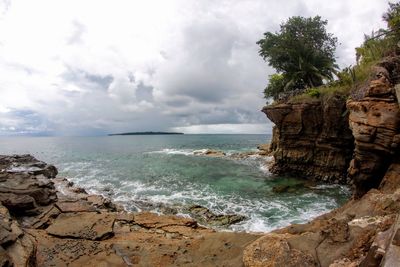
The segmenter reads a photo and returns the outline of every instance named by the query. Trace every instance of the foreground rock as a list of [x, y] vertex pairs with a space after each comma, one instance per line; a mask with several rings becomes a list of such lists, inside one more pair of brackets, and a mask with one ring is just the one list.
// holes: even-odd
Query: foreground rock
[[[57, 172], [55, 167], [39, 161], [28, 155], [21, 156], [0, 156], [0, 190], [0, 266], [201, 266], [242, 266], [243, 249], [260, 236], [244, 233], [215, 232], [214, 230], [199, 226], [195, 220], [176, 216], [157, 215], [149, 212], [127, 213], [122, 208], [101, 196], [89, 195], [83, 190], [73, 186], [67, 179], [55, 178]], [[221, 217], [206, 210], [202, 215], [210, 215], [210, 219], [233, 222], [235, 219], [234, 215]]]

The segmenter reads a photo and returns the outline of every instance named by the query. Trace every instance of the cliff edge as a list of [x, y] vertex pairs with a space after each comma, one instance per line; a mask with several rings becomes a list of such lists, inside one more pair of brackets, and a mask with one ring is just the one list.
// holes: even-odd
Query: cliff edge
[[[283, 104], [265, 108], [264, 112], [276, 125], [272, 144], [276, 161], [273, 170], [281, 173], [288, 167], [289, 173], [293, 171], [319, 178], [325, 165], [328, 175], [328, 181], [336, 181], [336, 175], [341, 174], [340, 182], [345, 180], [353, 185], [354, 197], [342, 207], [321, 216], [306, 224], [296, 224], [268, 233], [254, 242], [246, 248], [243, 258], [245, 266], [328, 266], [332, 267], [357, 266], [382, 266], [386, 267], [399, 266], [400, 258], [400, 157], [399, 150], [400, 119], [399, 102], [395, 92], [395, 87], [400, 81], [400, 56], [393, 56], [383, 60], [374, 68], [368, 81], [360, 88], [355, 97], [336, 106], [336, 116], [330, 117], [323, 112], [324, 108], [333, 105], [326, 102]], [[354, 137], [354, 145], [348, 144], [346, 148], [343, 144], [351, 140], [349, 133]], [[332, 145], [320, 145], [333, 140]], [[332, 155], [336, 155], [340, 158], [336, 161]], [[329, 129], [331, 134], [322, 134]], [[340, 116], [344, 110], [348, 115]], [[306, 170], [309, 163], [311, 171]], [[334, 138], [325, 139], [326, 135]], [[339, 163], [335, 169], [334, 163]]]
[[313, 99], [306, 102], [294, 103], [287, 102], [264, 107], [262, 110], [275, 125], [273, 129], [273, 136], [271, 146], [271, 150], [275, 160], [274, 164], [270, 171], [277, 174], [289, 174], [319, 181], [334, 183], [347, 183], [346, 175], [348, 166], [351, 159], [354, 146], [353, 136], [348, 124], [348, 114], [346, 111], [346, 98], [342, 95], [334, 95], [325, 99]]

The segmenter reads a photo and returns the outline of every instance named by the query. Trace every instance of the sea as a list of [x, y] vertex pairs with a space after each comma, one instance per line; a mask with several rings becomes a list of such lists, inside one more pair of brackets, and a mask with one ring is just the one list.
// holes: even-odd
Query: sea
[[[55, 165], [59, 171], [59, 176], [67, 178], [90, 193], [100, 194], [108, 197], [131, 211], [139, 211], [145, 208], [137, 203], [154, 203], [146, 208], [160, 213], [159, 206], [173, 206], [202, 205], [217, 214], [239, 214], [249, 218], [223, 230], [230, 231], [265, 232], [294, 223], [304, 223], [343, 204], [350, 196], [350, 190], [346, 186], [320, 184], [309, 187], [302, 187], [292, 192], [276, 193], [272, 190], [274, 186], [296, 184], [301, 177], [285, 177], [273, 175], [267, 170], [272, 157], [253, 156], [243, 159], [234, 159], [228, 156], [234, 153], [257, 150], [257, 145], [271, 142], [271, 135], [216, 134], [187, 134], [183, 135], [145, 135], [123, 136], [71, 137], [0, 137], [0, 154], [32, 154], [38, 159]], [[196, 151], [203, 151], [207, 149], [219, 150], [227, 153], [227, 157], [219, 158], [197, 155]]]

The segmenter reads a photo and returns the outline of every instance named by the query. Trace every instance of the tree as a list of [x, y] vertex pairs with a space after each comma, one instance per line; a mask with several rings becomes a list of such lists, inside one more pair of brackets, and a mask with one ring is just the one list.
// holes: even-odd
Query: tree
[[[318, 16], [312, 18], [296, 17], [290, 18], [280, 26], [280, 31], [275, 33], [269, 32], [264, 33], [264, 38], [256, 42], [260, 47], [259, 54], [267, 61], [269, 65], [275, 68], [278, 73], [282, 75], [282, 80], [284, 80], [284, 84], [280, 91], [284, 91], [296, 89], [301, 89], [309, 87], [314, 87], [322, 85], [324, 80], [332, 80], [337, 67], [334, 55], [338, 39], [326, 31], [327, 21]], [[265, 91], [266, 95], [277, 95], [277, 88], [274, 86], [268, 86]], [[268, 92], [269, 88], [274, 89], [274, 92]]]
[[386, 21], [389, 31], [393, 31], [397, 38], [398, 37], [400, 36], [400, 2], [396, 2], [398, 3], [389, 3], [389, 8], [385, 14], [383, 15], [383, 19]]
[[274, 97], [272, 98], [277, 99], [282, 90], [283, 87], [284, 89], [286, 82], [284, 76], [281, 74], [274, 74], [269, 76], [269, 83], [267, 87], [265, 88], [264, 93], [265, 98]]

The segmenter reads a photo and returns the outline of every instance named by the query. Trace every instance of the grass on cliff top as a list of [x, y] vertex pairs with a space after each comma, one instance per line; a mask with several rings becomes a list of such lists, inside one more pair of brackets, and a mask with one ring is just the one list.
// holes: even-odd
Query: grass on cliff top
[[323, 86], [315, 88], [311, 88], [307, 90], [302, 94], [294, 96], [290, 99], [289, 98], [288, 103], [306, 103], [315, 101], [324, 100], [332, 96], [337, 95], [344, 97], [342, 98], [347, 98], [350, 94], [351, 89], [352, 87], [348, 85], [343, 85], [339, 86]]
[[377, 64], [379, 60], [375, 60], [367, 63], [362, 64], [352, 67], [347, 68], [338, 74], [339, 79], [322, 86], [314, 88], [309, 88], [302, 94], [291, 97], [287, 102], [290, 103], [307, 103], [315, 101], [325, 100], [332, 96], [340, 96], [347, 99], [354, 90], [359, 90], [368, 79], [371, 73], [372, 68]]

